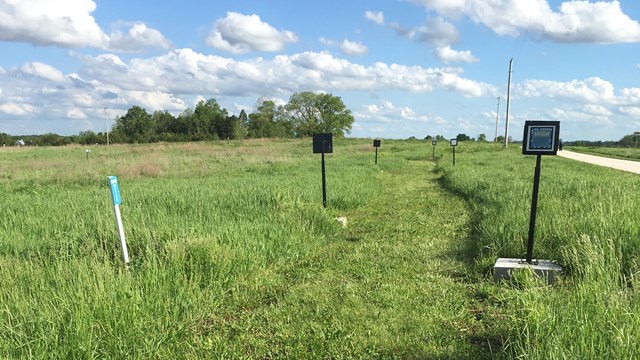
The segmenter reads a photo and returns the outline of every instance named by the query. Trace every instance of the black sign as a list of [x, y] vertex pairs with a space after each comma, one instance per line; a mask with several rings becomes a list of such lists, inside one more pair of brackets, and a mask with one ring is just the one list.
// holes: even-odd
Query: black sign
[[313, 153], [333, 153], [332, 140], [332, 133], [318, 133], [313, 135]]
[[450, 139], [450, 146], [458, 146], [458, 140], [456, 139]]
[[435, 146], [437, 145], [437, 140], [432, 140], [432, 145]]
[[373, 147], [380, 147], [381, 143], [381, 140], [373, 140]]
[[559, 142], [559, 136], [560, 126], [559, 121], [526, 121], [525, 123], [523, 139], [523, 149], [522, 153], [528, 155], [556, 155], [558, 150]]

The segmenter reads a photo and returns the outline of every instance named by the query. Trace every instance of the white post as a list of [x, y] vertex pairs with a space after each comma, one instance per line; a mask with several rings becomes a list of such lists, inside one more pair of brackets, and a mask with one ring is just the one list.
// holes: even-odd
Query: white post
[[128, 251], [123, 228], [119, 206], [121, 203], [121, 199], [117, 180], [117, 176], [108, 176], [109, 186], [110, 184], [112, 198], [114, 209], [114, 214], [117, 222], [118, 232], [121, 244], [125, 265], [129, 265], [129, 258]]
[[506, 114], [505, 135], [504, 144], [504, 148], [508, 148], [508, 132], [509, 124], [510, 102], [510, 92], [511, 84], [512, 72], [512, 68], [513, 58], [510, 59], [509, 70], [508, 84], [507, 95]]

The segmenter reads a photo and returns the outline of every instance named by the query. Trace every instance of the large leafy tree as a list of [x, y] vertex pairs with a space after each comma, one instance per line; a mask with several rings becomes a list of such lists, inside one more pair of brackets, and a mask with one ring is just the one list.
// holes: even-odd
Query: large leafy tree
[[295, 136], [299, 137], [310, 136], [314, 133], [323, 132], [330, 132], [337, 136], [344, 136], [345, 132], [350, 133], [354, 119], [349, 109], [345, 106], [340, 97], [325, 93], [302, 92], [293, 94], [284, 108], [286, 115], [293, 125]]
[[166, 135], [175, 134], [179, 133], [179, 128], [178, 123], [176, 117], [167, 111], [156, 110], [152, 116], [152, 121], [156, 126], [156, 133], [159, 135]]
[[266, 138], [275, 136], [275, 120], [276, 106], [274, 101], [260, 98], [258, 101], [257, 107], [255, 112], [249, 115], [248, 126], [248, 136], [254, 138]]
[[121, 134], [125, 141], [132, 143], [144, 143], [151, 142], [155, 133], [155, 124], [153, 123], [151, 115], [144, 109], [138, 106], [134, 106], [129, 109], [125, 115], [117, 118], [113, 131], [117, 136]]

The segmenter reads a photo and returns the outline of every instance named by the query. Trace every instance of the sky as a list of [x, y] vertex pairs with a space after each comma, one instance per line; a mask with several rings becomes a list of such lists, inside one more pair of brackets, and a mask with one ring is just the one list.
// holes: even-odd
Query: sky
[[176, 115], [205, 99], [213, 98], [231, 114], [252, 113], [262, 98], [285, 104], [293, 93], [308, 91], [329, 93], [339, 96], [355, 117], [350, 137], [381, 138], [420, 138], [436, 134], [451, 138], [462, 132], [474, 138], [483, 133], [492, 140], [496, 134], [504, 136], [510, 59], [513, 63], [508, 135], [520, 141], [525, 120], [555, 120], [560, 122], [563, 140], [617, 140], [640, 129], [640, 2], [636, 0], [604, 1], [522, 0], [269, 0], [164, 1], [152, 0], [0, 0], [0, 132], [16, 135], [55, 133], [69, 136], [84, 131], [103, 132], [132, 106], [140, 106], [151, 112], [164, 109]]

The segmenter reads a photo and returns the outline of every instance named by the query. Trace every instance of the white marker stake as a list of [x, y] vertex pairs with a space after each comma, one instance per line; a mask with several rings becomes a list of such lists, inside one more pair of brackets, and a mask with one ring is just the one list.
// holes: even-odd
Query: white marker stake
[[119, 206], [121, 203], [121, 198], [118, 185], [117, 178], [116, 176], [108, 176], [108, 181], [110, 186], [115, 215], [123, 254], [123, 258], [126, 265], [130, 264], [129, 263], [129, 257], [121, 217]]

